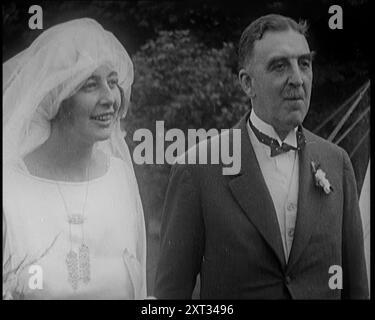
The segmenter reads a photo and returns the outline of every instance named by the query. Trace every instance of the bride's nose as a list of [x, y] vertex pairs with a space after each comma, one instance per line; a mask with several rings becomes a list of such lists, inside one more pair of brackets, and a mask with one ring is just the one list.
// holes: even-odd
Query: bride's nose
[[103, 84], [101, 89], [100, 92], [100, 104], [113, 108], [115, 100], [115, 97], [114, 90], [111, 89], [108, 85], [109, 84]]

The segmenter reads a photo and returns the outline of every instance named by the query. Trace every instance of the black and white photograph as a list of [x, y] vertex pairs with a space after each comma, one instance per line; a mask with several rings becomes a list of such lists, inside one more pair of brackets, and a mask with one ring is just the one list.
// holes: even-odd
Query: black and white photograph
[[[43, 1], [6, 1], [2, 3], [3, 25], [3, 157], [3, 247], [3, 300], [144, 300], [136, 314], [175, 317], [182, 314], [229, 315], [236, 313], [234, 300], [369, 300], [371, 295], [370, 232], [370, 46], [371, 11], [368, 0], [234, 1]], [[211, 300], [199, 308], [156, 307], [159, 300]]]

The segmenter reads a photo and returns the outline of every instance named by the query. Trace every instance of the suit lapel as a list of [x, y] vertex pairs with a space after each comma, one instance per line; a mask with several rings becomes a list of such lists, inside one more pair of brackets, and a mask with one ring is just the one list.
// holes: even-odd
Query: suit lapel
[[312, 141], [310, 134], [304, 130], [304, 132], [306, 139], [306, 144], [299, 157], [299, 182], [298, 205], [294, 239], [290, 254], [287, 269], [288, 273], [301, 256], [309, 241], [314, 227], [318, 221], [318, 217], [320, 216], [322, 200], [322, 192], [316, 187], [311, 167], [311, 161], [319, 162], [317, 144], [313, 139]]
[[241, 172], [236, 176], [230, 178], [229, 185], [233, 195], [247, 216], [255, 226], [263, 237], [265, 241], [269, 244], [283, 267], [285, 266], [285, 259], [279, 226], [274, 205], [260, 168], [247, 131], [246, 124], [249, 112], [234, 129], [241, 129]]

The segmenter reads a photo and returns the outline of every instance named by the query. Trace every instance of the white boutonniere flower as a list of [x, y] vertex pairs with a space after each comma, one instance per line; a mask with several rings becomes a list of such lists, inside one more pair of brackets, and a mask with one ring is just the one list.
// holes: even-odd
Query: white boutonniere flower
[[333, 189], [329, 181], [326, 177], [326, 173], [321, 169], [319, 164], [312, 161], [311, 164], [312, 170], [314, 177], [315, 181], [315, 185], [322, 188], [326, 194], [330, 194], [333, 190]]

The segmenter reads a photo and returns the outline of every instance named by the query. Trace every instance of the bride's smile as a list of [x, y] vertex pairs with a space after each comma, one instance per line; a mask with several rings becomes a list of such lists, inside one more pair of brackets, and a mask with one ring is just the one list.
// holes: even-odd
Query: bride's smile
[[96, 69], [93, 73], [81, 86], [77, 92], [70, 97], [64, 100], [54, 122], [58, 128], [70, 136], [84, 138], [89, 142], [94, 142], [108, 139], [110, 136], [117, 118], [121, 101], [118, 83], [118, 76], [111, 66], [103, 65]]

